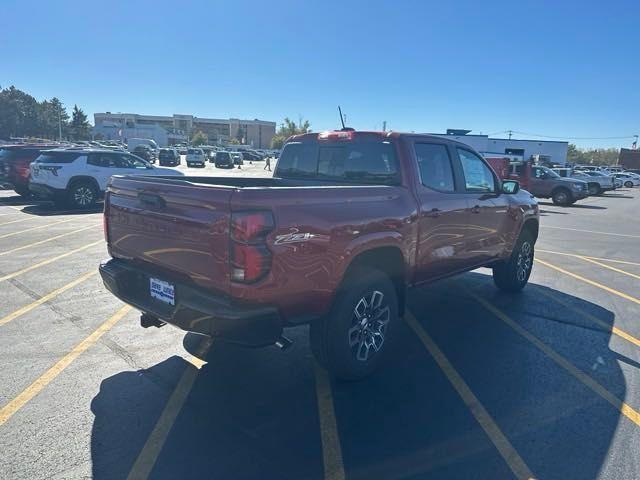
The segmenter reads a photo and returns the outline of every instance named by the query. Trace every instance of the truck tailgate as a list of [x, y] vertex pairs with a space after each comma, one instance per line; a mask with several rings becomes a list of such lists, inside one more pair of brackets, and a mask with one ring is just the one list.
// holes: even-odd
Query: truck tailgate
[[178, 277], [182, 280], [201, 287], [227, 293], [229, 289], [229, 202], [233, 191], [232, 187], [193, 184], [188, 182], [149, 177], [113, 177], [105, 199], [105, 212], [107, 235], [111, 255], [141, 262], [158, 271], [160, 276], [165, 272], [169, 279]]

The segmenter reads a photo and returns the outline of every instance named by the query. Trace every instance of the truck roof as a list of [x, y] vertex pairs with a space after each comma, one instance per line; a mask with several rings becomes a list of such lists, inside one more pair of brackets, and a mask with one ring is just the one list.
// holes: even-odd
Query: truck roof
[[359, 131], [347, 129], [339, 130], [317, 132], [313, 132], [291, 136], [287, 140], [287, 142], [314, 142], [320, 140], [368, 140], [373, 141], [377, 140], [381, 141], [406, 137], [419, 137], [430, 140], [440, 142], [449, 142], [470, 148], [469, 146], [461, 142], [451, 139], [445, 137], [422, 133], [417, 133], [390, 131]]

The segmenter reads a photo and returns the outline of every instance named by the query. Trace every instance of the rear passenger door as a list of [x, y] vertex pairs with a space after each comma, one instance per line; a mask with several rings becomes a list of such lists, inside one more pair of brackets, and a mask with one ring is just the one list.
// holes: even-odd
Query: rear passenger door
[[413, 146], [418, 172], [416, 188], [419, 206], [419, 229], [415, 283], [430, 281], [466, 267], [465, 246], [467, 207], [467, 194], [459, 192], [459, 182], [454, 165], [455, 160], [447, 144], [428, 141], [416, 140]]
[[118, 174], [116, 162], [114, 160], [115, 155], [111, 153], [103, 153], [92, 153], [87, 156], [87, 173], [94, 178], [95, 178], [101, 191], [105, 190], [109, 178], [113, 175]]
[[468, 200], [469, 207], [467, 216], [468, 230], [466, 238], [467, 257], [471, 266], [481, 264], [499, 256], [507, 246], [507, 231], [513, 231], [506, 223], [509, 218], [507, 214], [509, 206], [508, 196], [502, 194], [500, 181], [484, 159], [470, 150], [460, 147], [455, 147], [464, 181], [464, 190]]

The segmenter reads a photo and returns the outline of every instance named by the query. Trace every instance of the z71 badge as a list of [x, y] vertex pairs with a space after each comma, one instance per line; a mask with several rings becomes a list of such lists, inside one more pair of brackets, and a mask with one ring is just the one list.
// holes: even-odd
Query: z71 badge
[[293, 228], [291, 233], [276, 236], [276, 241], [275, 239], [274, 245], [279, 245], [295, 243], [300, 243], [308, 241], [315, 237], [316, 235], [309, 233], [300, 233], [297, 229]]

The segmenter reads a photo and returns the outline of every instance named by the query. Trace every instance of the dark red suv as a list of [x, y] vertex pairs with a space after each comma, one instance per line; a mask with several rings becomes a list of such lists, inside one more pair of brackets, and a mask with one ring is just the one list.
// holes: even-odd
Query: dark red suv
[[44, 150], [55, 148], [59, 145], [40, 144], [34, 145], [21, 144], [23, 145], [3, 145], [0, 149], [0, 183], [9, 184], [13, 187], [14, 191], [20, 195], [25, 196], [29, 196], [29, 189], [30, 165], [40, 154]]

